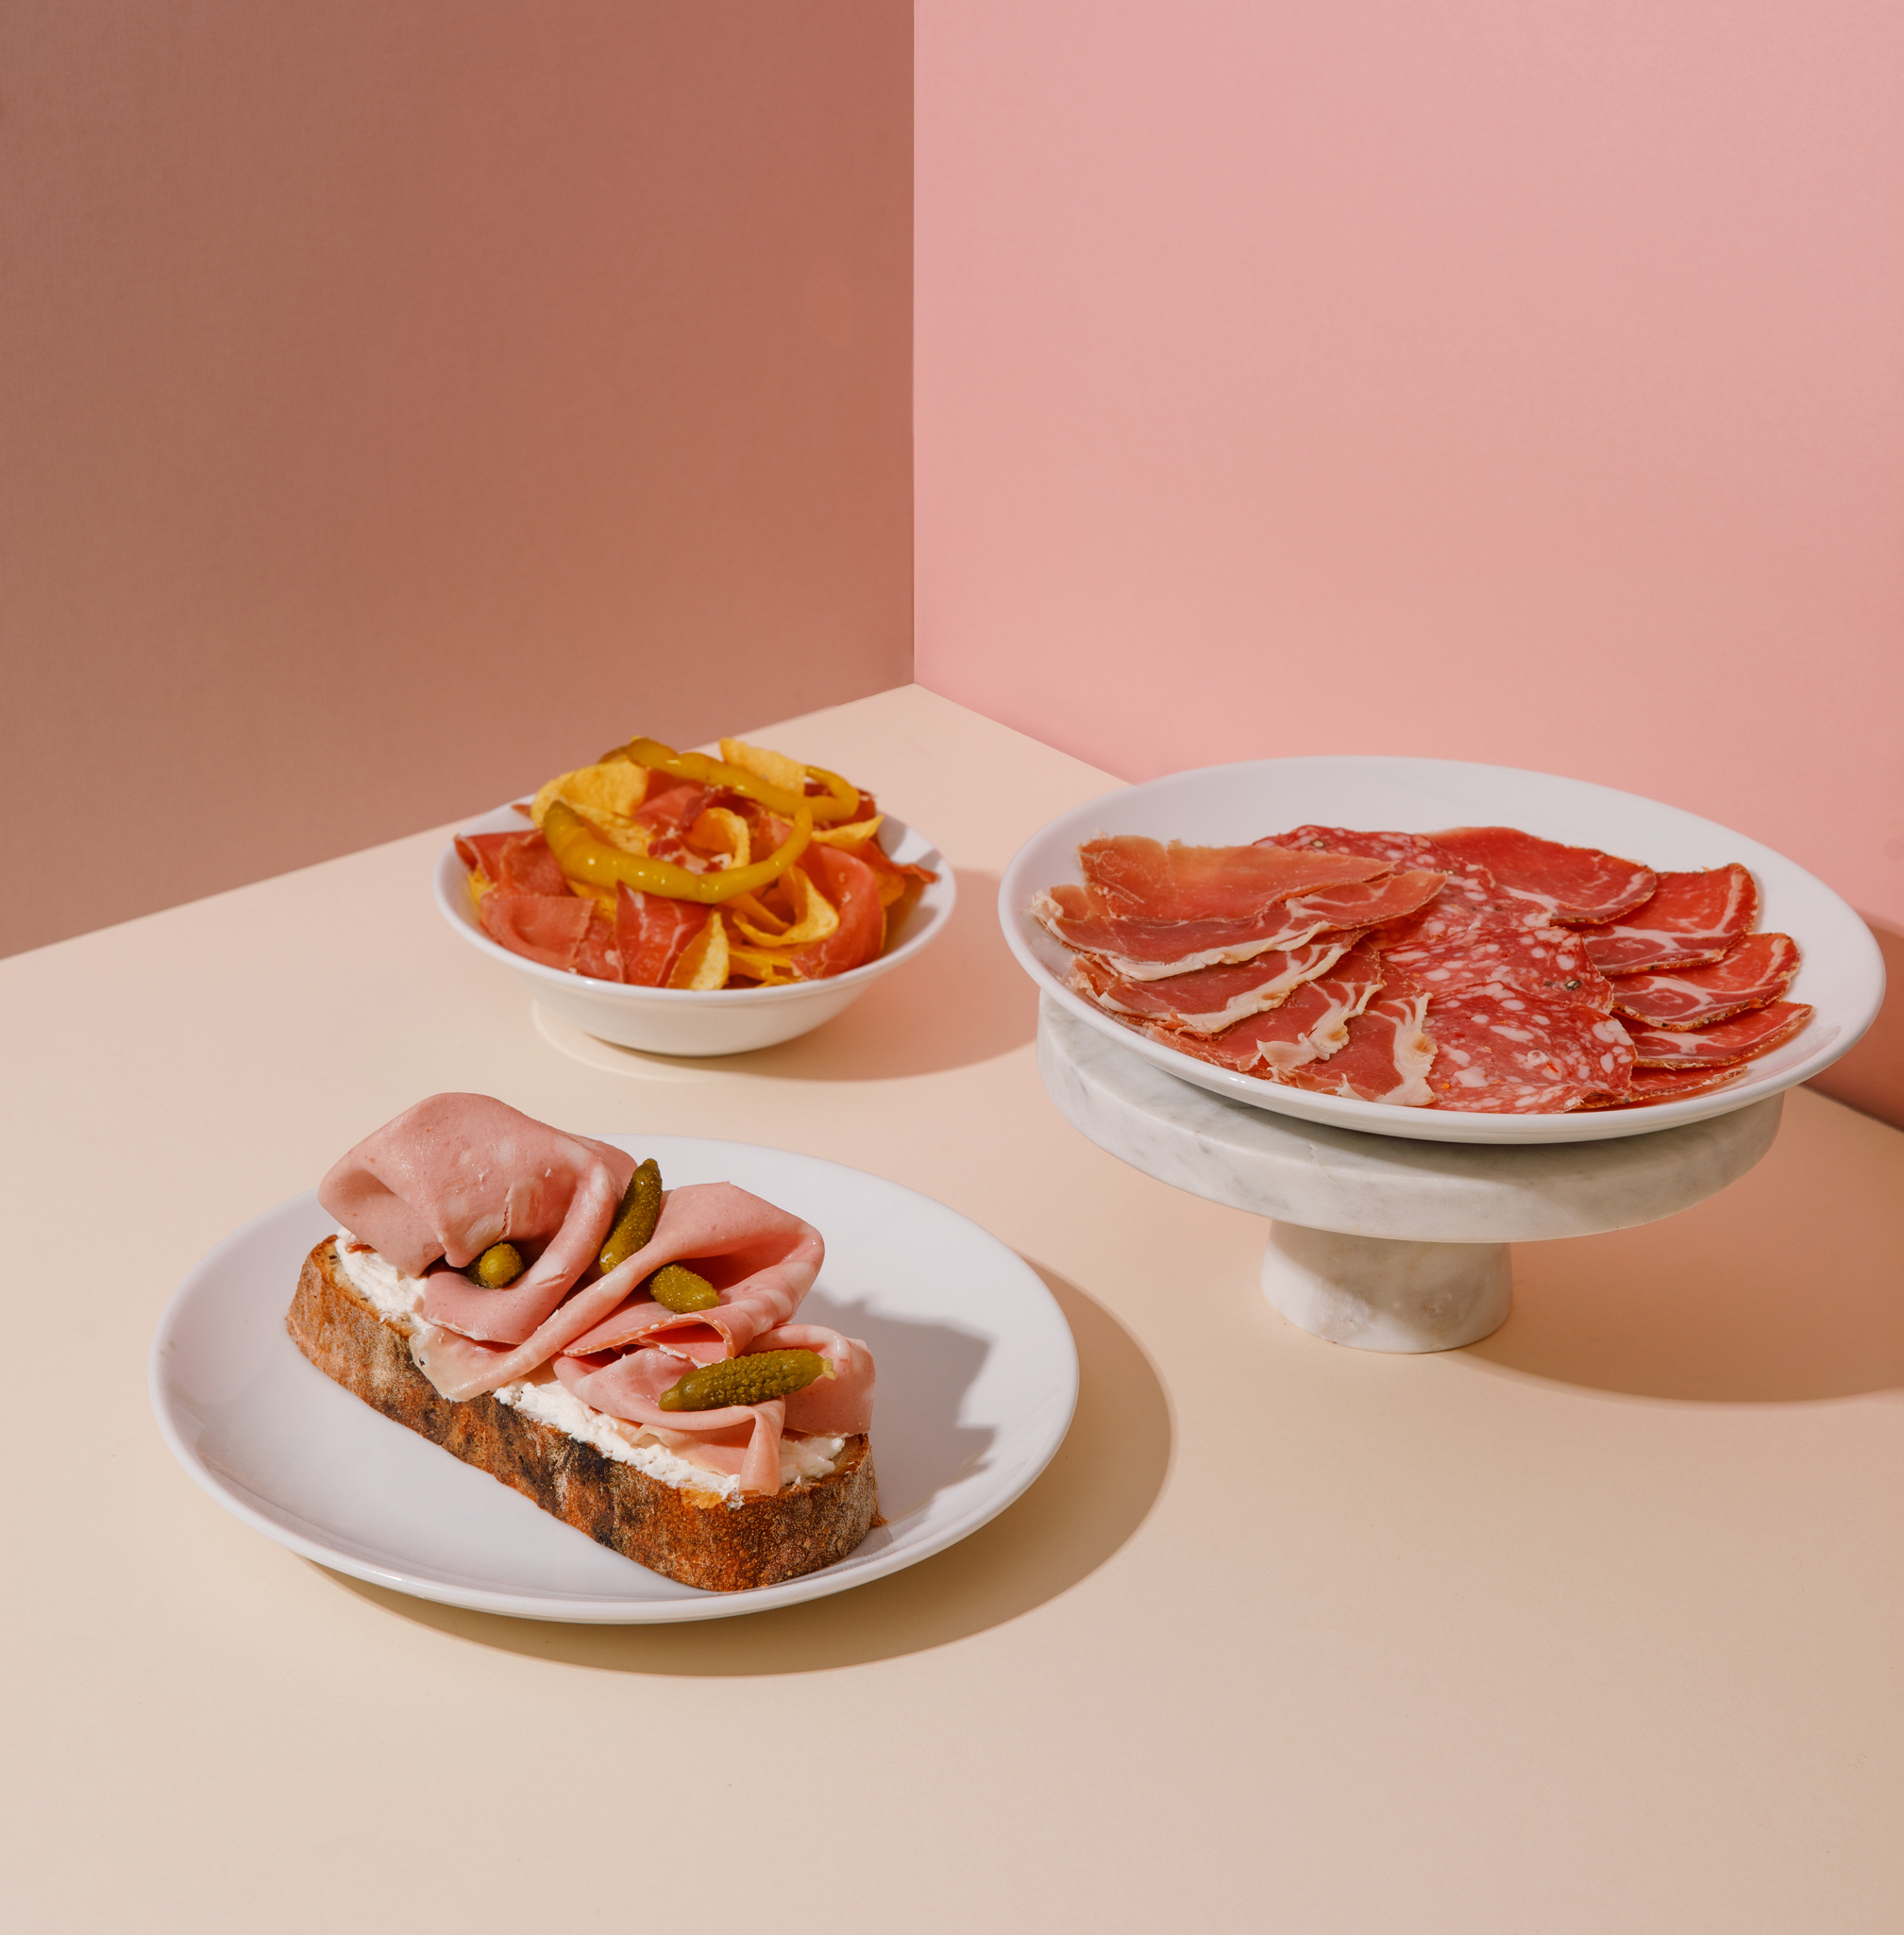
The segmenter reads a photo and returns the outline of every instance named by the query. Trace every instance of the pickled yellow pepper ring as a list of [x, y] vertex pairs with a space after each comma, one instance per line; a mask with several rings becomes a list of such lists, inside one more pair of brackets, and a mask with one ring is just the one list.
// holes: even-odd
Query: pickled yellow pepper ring
[[541, 830], [564, 876], [572, 882], [612, 889], [618, 883], [667, 898], [713, 905], [761, 890], [790, 870], [809, 844], [814, 821], [803, 800], [792, 814], [793, 830], [788, 839], [766, 860], [744, 867], [700, 874], [668, 861], [628, 853], [600, 840], [579, 815], [559, 799], [549, 806]]
[[719, 786], [752, 799], [784, 817], [792, 818], [800, 808], [809, 812], [815, 824], [827, 825], [849, 818], [859, 807], [860, 796], [856, 788], [839, 776], [810, 766], [803, 769], [826, 789], [819, 797], [795, 796], [743, 768], [698, 752], [679, 752], [651, 738], [635, 737], [619, 752], [638, 765], [704, 784]]

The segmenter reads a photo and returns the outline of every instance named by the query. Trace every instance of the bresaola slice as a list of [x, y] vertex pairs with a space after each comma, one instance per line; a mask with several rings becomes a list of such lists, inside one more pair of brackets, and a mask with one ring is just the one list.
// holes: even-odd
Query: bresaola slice
[[1158, 979], [1136, 980], [1120, 976], [1094, 956], [1081, 956], [1073, 965], [1072, 984], [1077, 991], [1111, 1013], [1212, 1035], [1247, 1018], [1281, 1005], [1293, 990], [1327, 972], [1362, 936], [1361, 929], [1334, 933], [1296, 950], [1266, 951], [1246, 962], [1207, 968]]
[[1800, 965], [1797, 946], [1788, 934], [1749, 934], [1718, 962], [1676, 972], [1626, 975], [1609, 984], [1616, 1011], [1644, 1026], [1672, 1031], [1698, 1030], [1719, 1020], [1769, 1004], [1784, 996]]
[[1625, 1028], [1616, 1018], [1590, 1006], [1546, 1002], [1509, 986], [1496, 985], [1434, 999], [1429, 1016], [1438, 1054], [1428, 1079], [1437, 1107], [1460, 1111], [1524, 1114], [1572, 1111], [1596, 1094], [1623, 1095], [1629, 1087], [1635, 1054]]
[[1146, 1031], [1152, 1037], [1203, 1060], [1241, 1072], [1278, 1079], [1292, 1069], [1333, 1054], [1347, 1043], [1349, 1023], [1365, 1010], [1380, 990], [1385, 975], [1379, 955], [1364, 942], [1352, 950], [1328, 974], [1306, 984], [1277, 1008], [1238, 1023], [1220, 1035], [1206, 1036], [1151, 1024]]
[[1683, 1069], [1728, 1066], [1762, 1055], [1800, 1032], [1814, 1012], [1809, 1004], [1779, 1001], [1693, 1032], [1635, 1028], [1630, 1032], [1636, 1057], [1641, 1067], [1673, 1069]]
[[1750, 933], [1758, 918], [1758, 890], [1752, 876], [1744, 867], [1735, 864], [1705, 871], [1661, 873], [1654, 896], [1616, 922], [1583, 928], [1590, 954], [1602, 972], [1610, 976], [1708, 964], [1719, 960]]
[[1612, 922], [1654, 895], [1659, 877], [1644, 866], [1589, 848], [1569, 846], [1505, 827], [1466, 827], [1439, 831], [1429, 836], [1435, 845], [1453, 855], [1484, 865], [1506, 894], [1553, 921], [1569, 924]]
[[1294, 1068], [1281, 1077], [1289, 1085], [1349, 1099], [1405, 1106], [1426, 1106], [1434, 1098], [1427, 1078], [1438, 1050], [1424, 1027], [1431, 996], [1389, 958], [1383, 960], [1387, 977], [1377, 997], [1347, 1024], [1346, 1044], [1326, 1058]]
[[1254, 846], [1210, 847], [1161, 842], [1137, 835], [1116, 835], [1085, 841], [1077, 851], [1086, 885], [1097, 895], [1105, 911], [1115, 917], [1171, 920], [1247, 919], [1271, 904], [1316, 889], [1367, 882], [1391, 870], [1385, 862], [1356, 856], [1293, 852]]

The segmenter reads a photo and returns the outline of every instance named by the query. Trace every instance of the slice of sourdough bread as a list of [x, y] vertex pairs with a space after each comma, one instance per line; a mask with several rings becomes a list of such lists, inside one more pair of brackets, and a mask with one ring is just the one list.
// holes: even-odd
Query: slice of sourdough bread
[[553, 1425], [524, 1416], [487, 1394], [461, 1402], [445, 1399], [413, 1363], [407, 1339], [387, 1324], [338, 1270], [333, 1238], [326, 1237], [306, 1257], [287, 1320], [288, 1332], [312, 1363], [374, 1408], [532, 1500], [539, 1507], [636, 1562], [692, 1587], [725, 1592], [771, 1584], [821, 1569], [851, 1553], [878, 1520], [876, 1479], [867, 1435], [851, 1437], [834, 1472], [820, 1480], [786, 1486], [774, 1498], [751, 1495], [735, 1505], [711, 1491], [678, 1488], [604, 1455]]

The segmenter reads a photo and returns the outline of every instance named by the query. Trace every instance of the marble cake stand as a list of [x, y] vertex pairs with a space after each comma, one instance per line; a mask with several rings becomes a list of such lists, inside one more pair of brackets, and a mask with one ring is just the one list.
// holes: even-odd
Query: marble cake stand
[[1206, 1198], [1272, 1219], [1260, 1278], [1271, 1303], [1294, 1325], [1332, 1341], [1368, 1350], [1418, 1353], [1457, 1347], [1481, 1340], [1506, 1321], [1512, 1297], [1508, 1245], [1634, 1227], [1688, 1208], [1737, 1180], [1767, 1153], [1778, 1129], [1782, 1096], [1679, 1128], [1599, 1141], [1511, 1147], [1423, 1141], [1333, 1129], [1229, 1101], [1167, 1074], [1044, 998], [1040, 1005], [1037, 1061], [1046, 1088], [1063, 1115], [1093, 1142], [1152, 1176]]

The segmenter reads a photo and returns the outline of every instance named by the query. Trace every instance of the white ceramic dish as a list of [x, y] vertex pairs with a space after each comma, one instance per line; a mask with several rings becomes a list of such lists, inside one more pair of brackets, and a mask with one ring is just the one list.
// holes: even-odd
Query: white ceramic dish
[[[1024, 845], [1003, 878], [998, 907], [1006, 940], [1028, 976], [1065, 1009], [1165, 1070], [1219, 1095], [1307, 1120], [1417, 1139], [1508, 1144], [1585, 1141], [1647, 1134], [1730, 1112], [1811, 1079], [1849, 1049], [1875, 1019], [1885, 987], [1881, 957], [1869, 929], [1845, 901], [1803, 868], [1751, 839], [1678, 809], [1584, 782], [1499, 766], [1408, 758], [1316, 757], [1249, 762], [1176, 774], [1104, 796], [1051, 822]], [[1796, 1038], [1755, 1062], [1736, 1083], [1705, 1095], [1637, 1109], [1515, 1116], [1409, 1108], [1314, 1094], [1218, 1068], [1130, 1031], [1070, 989], [1070, 953], [1026, 913], [1036, 891], [1079, 878], [1076, 847], [1098, 833], [1137, 833], [1200, 844], [1240, 844], [1305, 823], [1423, 833], [1462, 824], [1505, 824], [1559, 841], [1592, 846], [1669, 871], [1742, 862], [1757, 875], [1761, 896], [1760, 928], [1792, 934], [1804, 952], [1792, 998], [1814, 1004], [1815, 1018]]]
[[825, 1266], [800, 1314], [867, 1340], [879, 1369], [872, 1443], [885, 1523], [839, 1564], [781, 1585], [724, 1595], [682, 1586], [616, 1555], [362, 1403], [304, 1359], [283, 1325], [303, 1256], [335, 1226], [308, 1193], [260, 1216], [204, 1258], [175, 1294], [154, 1337], [149, 1371], [152, 1404], [167, 1443], [199, 1486], [245, 1523], [309, 1558], [376, 1584], [441, 1603], [514, 1616], [599, 1624], [668, 1622], [734, 1616], [825, 1596], [901, 1570], [966, 1538], [1015, 1501], [1044, 1469], [1065, 1436], [1078, 1392], [1075, 1347], [1061, 1311], [1033, 1270], [989, 1234], [938, 1203], [875, 1176], [802, 1154], [703, 1138], [603, 1137], [659, 1161], [668, 1185], [731, 1180], [810, 1220], [827, 1238]]
[[[718, 1056], [770, 1046], [808, 1033], [843, 1011], [875, 981], [909, 961], [935, 937], [950, 917], [956, 898], [953, 873], [932, 842], [888, 814], [877, 837], [890, 858], [937, 872], [910, 911], [893, 946], [875, 961], [836, 977], [783, 987], [695, 991], [622, 985], [550, 968], [503, 949], [484, 933], [476, 915], [465, 870], [451, 843], [440, 857], [434, 874], [434, 898], [445, 917], [468, 942], [515, 971], [544, 1005], [600, 1039], [649, 1052], [686, 1056]], [[529, 823], [508, 805], [467, 825], [463, 833], [521, 832]]]

